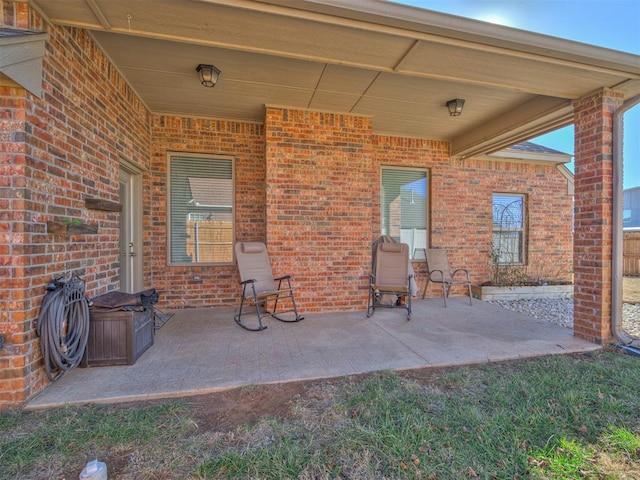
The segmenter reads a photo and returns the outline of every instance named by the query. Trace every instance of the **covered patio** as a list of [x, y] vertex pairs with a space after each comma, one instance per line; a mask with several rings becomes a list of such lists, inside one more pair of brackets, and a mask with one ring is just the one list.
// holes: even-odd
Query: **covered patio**
[[[228, 0], [155, 2], [151, 0], [4, 0], [0, 46], [8, 52], [0, 66], [0, 101], [8, 115], [2, 125], [6, 221], [0, 239], [6, 273], [0, 298], [5, 312], [0, 321], [0, 407], [119, 400], [205, 392], [235, 386], [391, 369], [470, 363], [597, 348], [613, 338], [612, 319], [617, 318], [616, 256], [614, 182], [616, 166], [614, 117], [640, 94], [640, 56], [377, 0]], [[452, 262], [470, 269], [474, 285], [491, 277], [494, 195], [517, 195], [528, 225], [520, 264], [561, 267], [572, 272], [575, 303], [573, 332], [523, 318], [490, 305], [452, 305], [445, 310], [436, 300], [418, 301], [410, 324], [397, 312], [378, 312], [372, 320], [364, 318], [365, 294], [371, 268], [371, 241], [381, 235], [417, 231], [422, 246], [452, 249]], [[49, 387], [35, 327], [47, 285], [54, 277], [82, 276], [89, 298], [116, 290], [132, 292], [153, 288], [161, 293], [160, 308], [179, 312], [157, 335], [156, 344], [132, 366], [79, 369]], [[267, 245], [276, 274], [294, 274], [299, 305], [308, 318], [299, 325], [272, 325], [263, 334], [247, 334], [233, 323], [231, 310], [239, 298], [233, 243], [257, 240]], [[496, 152], [572, 123], [575, 130], [575, 192], [555, 164], [527, 154], [527, 158], [495, 157]], [[406, 207], [407, 226], [396, 220], [398, 208], [413, 203], [413, 182], [420, 182], [421, 211]], [[202, 64], [221, 72], [215, 88], [198, 77]], [[221, 197], [202, 199], [191, 190], [223, 184]], [[200, 242], [196, 221], [221, 237]], [[383, 174], [391, 172], [394, 194], [385, 193]], [[448, 110], [452, 101], [464, 106], [464, 112]], [[209, 257], [193, 247], [208, 244]]]
[[154, 345], [132, 365], [77, 368], [46, 388], [25, 406], [29, 409], [41, 409], [73, 404], [118, 402], [168, 398], [209, 393], [242, 386], [333, 377], [382, 371], [474, 364], [547, 355], [594, 351], [602, 347], [574, 336], [571, 330], [481, 301], [474, 301], [470, 307], [467, 297], [452, 297], [444, 309], [441, 298], [414, 300], [412, 321], [398, 309], [378, 309], [370, 319], [366, 318], [364, 311], [305, 315], [305, 320], [299, 323], [282, 323], [272, 319], [267, 322], [268, 328], [261, 332], [247, 332], [233, 322], [233, 308], [181, 309], [156, 333]]

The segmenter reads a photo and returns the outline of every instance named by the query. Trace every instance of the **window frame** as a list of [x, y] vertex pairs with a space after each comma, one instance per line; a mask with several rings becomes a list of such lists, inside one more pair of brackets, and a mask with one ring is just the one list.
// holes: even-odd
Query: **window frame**
[[[510, 192], [492, 192], [492, 236], [491, 243], [493, 264], [500, 266], [505, 266], [509, 265], [518, 266], [523, 266], [527, 265], [528, 257], [528, 214], [527, 216], [528, 200], [526, 194]], [[521, 226], [519, 227], [506, 229], [500, 225], [497, 229], [494, 219], [494, 213], [496, 206], [496, 196], [505, 197], [514, 197], [513, 201], [505, 205], [509, 205], [519, 199], [521, 203], [521, 208], [519, 213], [521, 218]], [[497, 235], [505, 231], [511, 233], [515, 232], [520, 234], [520, 258], [516, 261], [500, 261], [496, 256], [494, 247]]]
[[412, 262], [426, 262], [426, 258], [424, 249], [428, 248], [430, 241], [429, 218], [430, 198], [430, 170], [427, 168], [392, 165], [380, 165], [380, 190], [379, 194], [380, 208], [380, 215], [378, 231], [380, 235], [385, 235], [384, 230], [385, 211], [383, 175], [383, 171], [411, 171], [423, 173], [426, 184], [426, 188], [424, 204], [425, 243], [424, 247], [417, 247], [410, 245], [410, 258]]
[[[174, 151], [167, 151], [166, 199], [166, 215], [167, 219], [166, 230], [166, 244], [167, 246], [166, 259], [167, 266], [183, 266], [193, 267], [212, 266], [235, 265], [235, 257], [234, 246], [236, 235], [236, 174], [235, 170], [236, 164], [236, 159], [234, 156], [214, 154]], [[231, 256], [228, 261], [214, 262], [181, 262], [172, 260], [172, 231], [173, 227], [171, 195], [172, 179], [172, 160], [175, 158], [192, 158], [198, 160], [219, 161], [230, 162], [231, 166], [231, 221], [232, 225], [231, 240]]]

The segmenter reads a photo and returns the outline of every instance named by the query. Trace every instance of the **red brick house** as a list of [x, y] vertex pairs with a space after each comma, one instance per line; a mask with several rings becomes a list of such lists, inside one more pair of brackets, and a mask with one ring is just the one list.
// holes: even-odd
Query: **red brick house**
[[[296, 272], [297, 297], [304, 312], [365, 310], [371, 242], [398, 222], [390, 208], [394, 201], [422, 202], [424, 217], [408, 206], [399, 228], [414, 244], [447, 247], [455, 263], [470, 267], [476, 284], [488, 279], [492, 236], [492, 206], [497, 194], [522, 197], [528, 224], [522, 262], [532, 264], [542, 258], [572, 267], [576, 279], [574, 334], [597, 343], [611, 338], [612, 118], [617, 108], [640, 91], [640, 57], [375, 0], [363, 2], [292, 0], [197, 2], [178, 0], [170, 2], [99, 0], [2, 0], [0, 35], [0, 168], [2, 218], [0, 225], [1, 292], [0, 405], [19, 405], [46, 386], [35, 324], [47, 283], [55, 276], [78, 274], [85, 280], [89, 297], [117, 289], [128, 291], [157, 288], [163, 308], [234, 306], [239, 298], [238, 277], [229, 246], [235, 241], [266, 241], [276, 271]], [[559, 161], [508, 147], [573, 122], [576, 128], [575, 238], [572, 234], [571, 197]], [[195, 68], [200, 64], [213, 64], [223, 72], [214, 88], [202, 86]], [[466, 99], [461, 116], [451, 116], [445, 103], [453, 99]]]

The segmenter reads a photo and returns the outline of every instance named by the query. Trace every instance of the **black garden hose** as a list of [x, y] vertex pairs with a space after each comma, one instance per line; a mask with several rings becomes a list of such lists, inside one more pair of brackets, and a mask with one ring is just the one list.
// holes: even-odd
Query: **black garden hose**
[[68, 282], [62, 282], [58, 279], [51, 282], [47, 287], [47, 292], [43, 301], [37, 327], [37, 333], [41, 340], [41, 348], [47, 376], [53, 382], [60, 379], [68, 371], [78, 366], [84, 354], [88, 340], [89, 332], [89, 304], [84, 292], [84, 282], [74, 275]]

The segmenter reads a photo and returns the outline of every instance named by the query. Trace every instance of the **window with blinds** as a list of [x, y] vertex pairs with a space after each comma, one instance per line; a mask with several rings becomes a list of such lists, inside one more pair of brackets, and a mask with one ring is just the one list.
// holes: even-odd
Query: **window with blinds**
[[168, 181], [168, 233], [169, 245], [168, 252], [170, 264], [212, 264], [233, 262], [234, 220], [234, 163], [232, 158], [181, 153], [169, 155]]
[[525, 263], [526, 228], [525, 205], [524, 196], [516, 194], [493, 194], [493, 237], [492, 242], [494, 262], [498, 264], [512, 264], [520, 265]]
[[428, 195], [427, 170], [421, 169], [383, 167], [381, 173], [381, 235], [387, 235], [399, 242], [409, 244], [412, 259], [419, 260], [424, 260], [424, 250], [427, 246], [427, 203]]

